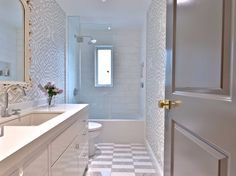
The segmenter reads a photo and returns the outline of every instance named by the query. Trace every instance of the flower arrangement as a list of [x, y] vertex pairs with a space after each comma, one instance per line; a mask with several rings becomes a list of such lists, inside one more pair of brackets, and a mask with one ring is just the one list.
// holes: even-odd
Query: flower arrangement
[[58, 88], [53, 84], [50, 82], [49, 82], [44, 86], [43, 87], [40, 83], [38, 87], [48, 96], [48, 103], [49, 107], [51, 105], [52, 97], [57, 95], [63, 93], [63, 90]]
[[49, 97], [56, 96], [58, 94], [64, 93], [63, 92], [63, 90], [58, 88], [53, 84], [50, 82], [48, 82], [44, 87], [44, 88], [46, 91]]

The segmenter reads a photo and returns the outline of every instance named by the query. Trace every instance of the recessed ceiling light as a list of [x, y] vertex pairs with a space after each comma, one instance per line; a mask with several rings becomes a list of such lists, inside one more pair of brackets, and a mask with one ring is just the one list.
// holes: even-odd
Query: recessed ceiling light
[[111, 26], [109, 26], [106, 28], [110, 31], [111, 30]]
[[101, 0], [102, 2], [106, 2], [108, 0]]

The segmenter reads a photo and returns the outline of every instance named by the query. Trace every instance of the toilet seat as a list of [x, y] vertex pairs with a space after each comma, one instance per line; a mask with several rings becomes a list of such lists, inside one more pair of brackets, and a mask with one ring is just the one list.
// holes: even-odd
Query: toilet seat
[[89, 122], [88, 125], [88, 131], [90, 132], [98, 130], [103, 126], [99, 123], [93, 122]]

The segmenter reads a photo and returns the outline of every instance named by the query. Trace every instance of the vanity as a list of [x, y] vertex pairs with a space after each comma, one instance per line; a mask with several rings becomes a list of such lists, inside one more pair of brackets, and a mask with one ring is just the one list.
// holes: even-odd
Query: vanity
[[87, 125], [88, 113], [88, 105], [84, 104], [63, 104], [52, 107], [41, 107], [28, 112], [24, 112], [19, 115], [0, 119], [0, 124], [4, 126], [4, 135], [0, 139], [0, 176], [78, 176], [82, 176], [88, 164], [88, 129]]
[[[40, 102], [43, 96], [35, 92], [39, 83], [49, 81], [47, 80], [36, 80], [30, 76], [31, 61], [35, 58], [32, 58], [32, 49], [30, 43], [32, 35], [32, 23], [30, 16], [33, 7], [31, 0], [2, 0], [0, 3], [0, 45], [5, 46], [0, 48], [0, 93], [1, 97], [5, 97], [3, 101], [0, 101], [1, 110], [0, 121], [0, 176], [82, 176], [88, 164], [88, 126], [87, 122], [88, 116], [88, 105], [84, 104], [63, 104], [52, 107], [44, 106], [30, 110], [25, 110], [19, 114], [19, 104], [25, 101], [19, 101], [22, 95], [27, 95], [25, 103], [30, 104], [27, 108], [45, 104], [45, 102]], [[47, 77], [50, 81], [54, 81], [55, 77]], [[7, 105], [14, 105], [18, 109], [13, 110], [13, 108]], [[63, 103], [64, 97], [61, 98]], [[17, 91], [21, 90], [21, 94]], [[27, 91], [30, 91], [29, 95]]]

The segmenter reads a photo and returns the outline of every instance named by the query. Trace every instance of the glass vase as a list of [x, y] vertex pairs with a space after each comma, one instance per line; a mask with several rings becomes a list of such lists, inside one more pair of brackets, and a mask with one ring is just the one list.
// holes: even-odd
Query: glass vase
[[48, 99], [48, 106], [50, 107], [54, 105], [55, 103], [55, 97], [53, 96], [49, 96]]

